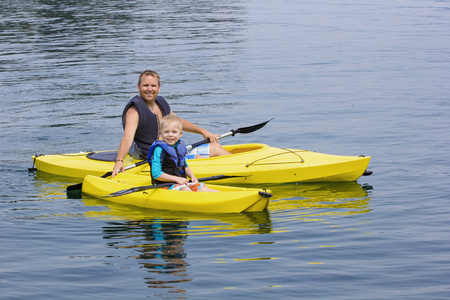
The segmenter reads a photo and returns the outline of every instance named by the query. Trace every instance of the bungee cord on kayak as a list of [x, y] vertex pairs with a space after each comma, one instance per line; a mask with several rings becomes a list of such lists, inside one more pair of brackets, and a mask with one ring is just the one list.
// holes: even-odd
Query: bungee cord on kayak
[[[253, 165], [262, 165], [279, 164], [283, 164], [300, 163], [304, 163], [304, 159], [296, 152], [305, 152], [308, 150], [298, 150], [294, 151], [289, 149], [283, 148], [279, 148], [281, 149], [286, 151], [287, 152], [274, 154], [269, 156], [258, 159], [251, 163], [247, 163], [245, 167], [249, 167]], [[270, 158], [281, 155], [288, 154], [290, 154], [289, 153], [297, 155], [301, 160], [302, 161], [283, 162], [278, 162], [264, 163], [256, 164], [256, 162]]]

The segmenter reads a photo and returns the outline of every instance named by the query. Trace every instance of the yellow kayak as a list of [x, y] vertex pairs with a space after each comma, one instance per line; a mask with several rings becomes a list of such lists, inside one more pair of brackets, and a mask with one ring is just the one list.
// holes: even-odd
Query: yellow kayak
[[267, 209], [269, 202], [269, 198], [273, 195], [268, 191], [259, 189], [232, 187], [208, 184], [207, 186], [220, 192], [193, 192], [179, 191], [157, 188], [153, 188], [130, 193], [122, 196], [112, 197], [104, 197], [116, 192], [130, 189], [137, 186], [143, 186], [150, 185], [150, 177], [125, 173], [121, 173], [112, 179], [106, 179], [95, 176], [89, 175], [84, 178], [82, 186], [82, 192], [95, 197], [110, 201], [153, 209], [166, 210], [172, 210], [207, 213], [228, 213], [257, 212]]
[[[240, 184], [251, 184], [303, 182], [317, 182], [354, 181], [364, 174], [369, 164], [370, 157], [358, 156], [344, 156], [325, 154], [305, 150], [277, 148], [263, 144], [256, 143], [252, 144], [240, 144], [224, 146], [232, 155], [200, 159], [187, 160], [189, 165], [198, 178], [219, 174], [242, 176], [224, 179], [219, 183]], [[33, 156], [35, 167], [40, 171], [58, 175], [79, 178], [83, 178], [87, 175], [101, 176], [113, 169], [116, 151], [102, 151], [94, 153], [87, 152], [58, 155], [51, 155]], [[127, 169], [125, 173], [140, 174], [150, 177], [148, 164], [144, 163], [138, 166]], [[124, 161], [124, 166], [140, 163], [128, 155]]]

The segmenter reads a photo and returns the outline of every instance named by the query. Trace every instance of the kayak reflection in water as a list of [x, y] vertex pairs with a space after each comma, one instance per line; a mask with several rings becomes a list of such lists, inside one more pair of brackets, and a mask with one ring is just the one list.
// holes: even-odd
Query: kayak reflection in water
[[[193, 280], [189, 275], [187, 267], [190, 265], [184, 260], [187, 256], [184, 247], [187, 236], [186, 231], [189, 225], [188, 221], [155, 218], [157, 219], [151, 219], [109, 222], [103, 229], [104, 238], [108, 241], [107, 245], [120, 251], [118, 257], [133, 258], [139, 260], [139, 266], [146, 268], [149, 274], [144, 277], [145, 282], [150, 288], [169, 289], [173, 292], [184, 292], [179, 285], [184, 282], [189, 282]], [[131, 255], [129, 252], [123, 253], [124, 247], [132, 251]]]
[[[148, 153], [147, 160], [151, 167], [152, 184], [160, 184], [166, 182], [176, 182], [167, 189], [172, 190], [193, 191], [208, 192], [218, 192], [216, 190], [209, 188], [203, 183], [199, 182], [188, 165], [186, 159], [188, 155], [185, 143], [180, 139], [183, 133], [182, 126], [182, 119], [173, 114], [169, 114], [164, 117], [160, 124], [160, 140], [155, 141], [150, 148]], [[203, 156], [190, 154], [194, 158], [200, 158]], [[188, 176], [191, 180], [191, 183], [187, 178]]]

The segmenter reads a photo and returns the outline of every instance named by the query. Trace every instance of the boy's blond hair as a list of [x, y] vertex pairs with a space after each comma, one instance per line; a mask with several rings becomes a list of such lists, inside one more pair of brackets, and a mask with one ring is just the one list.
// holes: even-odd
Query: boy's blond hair
[[164, 116], [161, 121], [160, 124], [160, 129], [161, 131], [164, 125], [164, 124], [177, 123], [179, 126], [179, 128], [182, 132], [182, 119], [177, 116], [173, 114], [169, 114], [165, 116]]

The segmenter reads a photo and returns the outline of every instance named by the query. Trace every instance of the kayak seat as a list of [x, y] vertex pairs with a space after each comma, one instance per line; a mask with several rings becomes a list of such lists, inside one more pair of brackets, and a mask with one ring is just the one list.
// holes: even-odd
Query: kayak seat
[[118, 151], [111, 150], [113, 151], [92, 152], [91, 152], [86, 156], [90, 159], [102, 161], [112, 162], [115, 161]]

